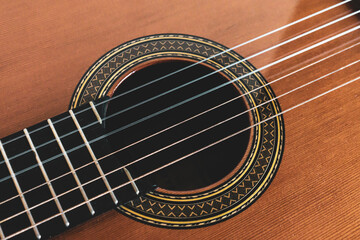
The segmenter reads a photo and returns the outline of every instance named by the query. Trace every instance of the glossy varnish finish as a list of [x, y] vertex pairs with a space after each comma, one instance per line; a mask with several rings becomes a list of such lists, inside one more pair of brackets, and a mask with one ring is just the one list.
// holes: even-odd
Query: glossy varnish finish
[[[66, 1], [57, 2], [37, 1], [32, 3], [11, 1], [3, 2], [0, 9], [0, 73], [0, 138], [67, 110], [71, 96], [81, 76], [93, 62], [107, 51], [123, 42], [149, 34], [173, 32], [191, 34], [208, 38], [230, 47], [262, 34], [338, 2], [334, 0], [258, 1], [236, 1], [223, 3], [218, 1], [125, 1], [121, 2], [105, 1], [80, 2]], [[156, 238], [300, 238], [359, 237], [360, 233], [360, 189], [359, 154], [360, 130], [359, 95], [360, 83], [355, 83], [300, 108], [285, 114], [286, 139], [284, 156], [278, 173], [270, 187], [259, 200], [242, 213], [224, 222], [208, 227], [189, 230], [173, 230], [154, 227], [139, 223], [112, 211], [60, 235], [58, 239], [75, 238], [97, 239]], [[265, 78], [271, 81], [359, 41], [360, 32], [356, 31], [342, 38], [263, 71]], [[360, 46], [353, 49], [272, 85], [277, 96], [360, 58]], [[245, 57], [249, 56], [301, 33], [353, 11], [349, 6], [342, 6], [330, 12], [238, 49], [236, 51]], [[249, 60], [258, 68], [360, 23], [359, 18], [353, 17], [280, 48]], [[279, 100], [283, 110], [360, 75], [359, 64]]]

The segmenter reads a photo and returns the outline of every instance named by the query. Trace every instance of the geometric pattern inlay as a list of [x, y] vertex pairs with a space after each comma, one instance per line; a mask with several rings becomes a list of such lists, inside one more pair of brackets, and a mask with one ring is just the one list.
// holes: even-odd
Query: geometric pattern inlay
[[[189, 228], [209, 225], [226, 219], [243, 210], [256, 200], [268, 186], [278, 169], [282, 154], [284, 141], [284, 129], [282, 116], [278, 116], [255, 127], [251, 150], [243, 166], [227, 181], [221, 185], [203, 192], [191, 195], [175, 195], [159, 193], [155, 190], [126, 204], [118, 206], [118, 210], [124, 214], [140, 221], [157, 226], [177, 228]], [[70, 107], [74, 108], [93, 100], [105, 96], [118, 78], [135, 66], [150, 60], [160, 58], [175, 57], [199, 61], [227, 50], [224, 46], [209, 40], [193, 36], [177, 34], [163, 34], [149, 36], [133, 40], [117, 47], [107, 53], [91, 66], [80, 81], [73, 96]], [[260, 122], [280, 112], [279, 103], [275, 100], [257, 107], [258, 105], [275, 98], [274, 94], [270, 86], [263, 86], [267, 83], [260, 73], [254, 73], [235, 82], [244, 94], [257, 88], [257, 90], [245, 95], [246, 100], [251, 108], [256, 107], [252, 112], [254, 123]], [[204, 62], [216, 69], [220, 69], [243, 59], [240, 55], [233, 51], [228, 51]], [[234, 79], [256, 70], [247, 60], [221, 71], [230, 79]]]

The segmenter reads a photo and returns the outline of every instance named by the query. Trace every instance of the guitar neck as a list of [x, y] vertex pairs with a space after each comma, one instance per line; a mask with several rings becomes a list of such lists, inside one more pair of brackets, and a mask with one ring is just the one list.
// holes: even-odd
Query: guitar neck
[[[1, 156], [0, 161], [0, 233], [2, 238], [16, 237], [20, 239], [45, 238], [59, 233], [113, 207], [117, 204], [126, 202], [136, 197], [139, 192], [134, 191], [134, 182], [114, 191], [113, 188], [128, 182], [130, 175], [122, 169], [116, 171], [122, 164], [120, 160], [114, 157], [107, 157], [99, 161], [101, 157], [111, 153], [111, 148], [105, 136], [100, 108], [95, 106], [103, 100], [83, 106], [75, 110], [67, 112], [11, 135], [1, 140], [0, 145]], [[113, 170], [113, 174], [106, 174]]]

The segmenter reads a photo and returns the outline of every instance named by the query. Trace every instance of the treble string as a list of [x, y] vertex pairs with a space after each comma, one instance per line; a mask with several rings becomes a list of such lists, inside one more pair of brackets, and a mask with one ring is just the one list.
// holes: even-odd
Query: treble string
[[[247, 41], [225, 50], [218, 53], [209, 57], [173, 72], [161, 77], [155, 79], [149, 82], [135, 88], [129, 90], [116, 96], [111, 98], [95, 104], [95, 106], [99, 106], [106, 103], [128, 94], [149, 85], [157, 82], [168, 77], [184, 71], [197, 65], [228, 52], [256, 41], [280, 31], [302, 22], [319, 15], [341, 6], [354, 0], [343, 0], [343, 1], [309, 15], [290, 23], [259, 36], [251, 39]], [[18, 136], [3, 142], [4, 147], [7, 144], [22, 138], [22, 136]], [[46, 126], [42, 126], [28, 132], [31, 134], [46, 128]], [[65, 117], [57, 120], [53, 122], [55, 124], [70, 118], [70, 116], [65, 116]], [[74, 114], [76, 115], [91, 109], [92, 108], [88, 107], [81, 110]]]
[[[235, 97], [225, 102], [215, 106], [198, 114], [184, 120], [171, 126], [139, 140], [117, 150], [98, 159], [100, 161], [109, 157], [126, 149], [151, 138], [157, 135], [167, 131], [171, 129], [187, 122], [198, 117], [216, 109], [232, 102], [242, 97], [260, 89], [268, 85], [273, 84], [279, 81], [292, 75], [324, 61], [330, 58], [349, 50], [359, 45], [359, 42], [332, 54], [312, 63], [298, 69], [292, 72], [281, 77], [276, 79], [269, 83], [267, 83], [250, 91]], [[47, 183], [43, 183], [22, 193], [25, 194], [43, 186], [47, 185]], [[52, 182], [62, 178], [66, 176], [72, 172], [68, 172], [50, 180]], [[90, 162], [83, 165], [73, 170], [77, 171], [90, 165], [94, 163]], [[20, 195], [16, 195], [0, 203], [0, 205], [18, 197]], [[325, 76], [330, 75], [330, 73]], [[342, 69], [346, 67], [340, 68]], [[323, 78], [326, 76], [321, 77]], [[280, 96], [277, 97], [280, 98]], [[123, 166], [126, 167], [128, 166]]]
[[[156, 112], [138, 120], [105, 134], [90, 141], [89, 140], [89, 144], [96, 142], [116, 133], [117, 133], [151, 118], [161, 114], [182, 105], [209, 93], [217, 90], [232, 83], [243, 79], [253, 74], [268, 68], [272, 66], [294, 57], [301, 54], [334, 40], [352, 32], [359, 29], [360, 25], [357, 26], [324, 40], [310, 46], [280, 59], [239, 77], [206, 91], [166, 108]], [[45, 164], [57, 158], [62, 156], [62, 153], [41, 161]], [[29, 167], [14, 173], [17, 175], [21, 174], [34, 168], [38, 165], [33, 165]], [[86, 144], [82, 144], [67, 151], [69, 153], [82, 148]], [[108, 116], [102, 119], [107, 120], [117, 114], [115, 113]], [[0, 182], [4, 181], [11, 178], [11, 176], [8, 176], [1, 179]]]
[[[111, 190], [106, 191], [92, 198], [63, 211], [63, 212], [54, 215], [36, 223], [33, 225], [25, 228], [7, 237], [9, 238], [13, 237], [32, 228], [48, 221], [54, 218], [71, 211], [81, 206], [99, 198], [112, 192], [126, 186], [132, 182], [137, 181], [152, 174], [183, 160], [189, 157], [194, 155], [231, 138], [244, 132], [250, 129], [282, 115], [290, 111], [310, 102], [315, 100], [332, 92], [350, 84], [360, 79], [360, 77], [356, 77], [358, 78], [353, 79], [335, 87], [318, 95], [291, 107], [283, 111], [248, 127], [238, 131], [219, 140], [197, 150], [183, 156], [169, 163], [157, 168], [138, 177], [133, 179], [133, 181], [129, 181], [122, 184], [116, 187]], [[30, 210], [37, 206], [35, 206], [29, 209]], [[0, 224], [5, 221], [5, 220], [0, 222]], [[106, 175], [111, 173], [109, 171]]]
[[[248, 129], [244, 129], [227, 137], [194, 152], [180, 158], [172, 162], [145, 174], [139, 177], [134, 179], [134, 181], [136, 181], [153, 173], [173, 164], [197, 153], [213, 146], [218, 143], [234, 136], [251, 128], [256, 126], [256, 123], [255, 125], [249, 126]], [[328, 91], [304, 102], [297, 105], [278, 114], [277, 115], [281, 115], [306, 103], [314, 100], [322, 96], [351, 83], [358, 80], [360, 78], [356, 78], [339, 86]], [[108, 191], [95, 197], [83, 203], [66, 210], [65, 213], [70, 211], [76, 208], [105, 195], [109, 193], [111, 191]], [[59, 216], [61, 214], [57, 214], [40, 222], [36, 223], [36, 225], [39, 225], [45, 222], [50, 220], [55, 217]], [[7, 236], [10, 238], [19, 234], [22, 232], [32, 228], [32, 225], [30, 228], [24, 229], [19, 232], [15, 233], [10, 236]], [[257, 123], [257, 125], [262, 124], [262, 122], [265, 122], [277, 116], [275, 115], [261, 122]], [[127, 182], [115, 188], [114, 190], [116, 190], [130, 183], [131, 182]], [[351, 65], [355, 64], [356, 63], [352, 63]], [[108, 173], [105, 175], [110, 174], [112, 173]], [[346, 67], [347, 66], [343, 67], [342, 68], [342, 69]]]
[[[167, 91], [124, 109], [117, 112], [102, 119], [106, 120], [142, 105], [166, 95], [203, 79], [217, 73], [248, 60], [265, 53], [284, 45], [315, 32], [334, 24], [344, 20], [353, 16], [360, 13], [360, 10], [357, 11], [344, 16], [325, 24], [292, 38], [259, 52], [239, 61], [237, 61], [227, 66], [195, 79], [172, 89]], [[206, 91], [195, 96], [173, 105], [165, 109], [155, 113], [149, 115], [131, 123], [121, 128], [117, 129], [117, 132], [119, 132], [156, 116], [191, 101], [207, 94], [223, 87], [236, 81], [240, 80], [244, 78], [288, 59], [282, 58], [285, 60], [280, 61], [276, 61], [264, 67], [251, 72], [240, 77]], [[32, 151], [29, 149], [9, 158], [9, 162], [10, 161]], [[40, 148], [45, 146], [56, 141], [56, 139], [53, 139], [35, 147]], [[63, 138], [78, 132], [74, 130], [59, 137]], [[84, 130], [89, 127], [94, 126], [98, 122], [94, 122], [83, 127]], [[77, 150], [85, 145], [80, 145], [70, 150]], [[55, 159], [62, 155], [60, 154], [50, 158], [51, 160]], [[1, 161], [0, 165], [5, 163], [5, 161]], [[17, 172], [17, 173], [25, 171], [24, 170]], [[44, 163], [48, 162], [45, 159]], [[296, 52], [300, 54], [303, 52]], [[33, 168], [37, 166], [34, 164]], [[314, 46], [317, 47], [316, 43]], [[345, 33], [344, 35], [349, 33]]]
[[[113, 170], [105, 174], [104, 176], [107, 176], [111, 174], [119, 171], [145, 159], [167, 149], [178, 144], [196, 136], [207, 131], [239, 117], [248, 112], [250, 112], [266, 104], [270, 103], [287, 95], [296, 91], [312, 84], [330, 76], [345, 69], [350, 67], [360, 62], [360, 60], [356, 60], [327, 74], [315, 79], [295, 88], [276, 97], [262, 103], [252, 108], [246, 110], [228, 118], [209, 127], [195, 133], [170, 144], [149, 154], [143, 156], [131, 162]], [[93, 182], [103, 178], [103, 175], [93, 179], [79, 186], [73, 188], [65, 192], [36, 205], [29, 209], [29, 211], [57, 198], [67, 194], [75, 190], [85, 186]], [[6, 219], [2, 220], [0, 223], [7, 221], [27, 211], [25, 210], [23, 211], [11, 216]], [[104, 159], [119, 151], [116, 151], [111, 154], [106, 155], [98, 159], [98, 162]], [[91, 162], [92, 165], [95, 162]], [[56, 181], [54, 179], [50, 181]]]

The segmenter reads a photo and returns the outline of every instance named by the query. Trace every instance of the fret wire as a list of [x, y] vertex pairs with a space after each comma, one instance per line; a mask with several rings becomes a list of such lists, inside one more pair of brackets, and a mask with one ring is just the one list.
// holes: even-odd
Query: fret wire
[[58, 209], [61, 214], [61, 216], [66, 227], [68, 227], [70, 224], [67, 218], [59, 201], [56, 193], [49, 178], [45, 169], [43, 165], [31, 138], [27, 129], [25, 128], [23, 131], [33, 152], [35, 156], [37, 162], [50, 191], [52, 195]]
[[[357, 78], [352, 80], [338, 86], [324, 93], [307, 100], [307, 101], [303, 102], [288, 109], [283, 111], [283, 112], [271, 117], [270, 118], [263, 121], [264, 122], [269, 120], [277, 116], [287, 112], [300, 106], [316, 99], [335, 90], [345, 86], [351, 83], [360, 79], [360, 77]], [[136, 178], [137, 179], [133, 179], [133, 181], [138, 180], [151, 174], [154, 172], [159, 170], [183, 159], [185, 157], [183, 157], [169, 164], [167, 164], [161, 167], [141, 176]], [[339, 69], [323, 76], [317, 79], [312, 81], [313, 82], [317, 81], [320, 79], [324, 78], [324, 77], [339, 71], [360, 61], [360, 60], [358, 60]], [[111, 174], [124, 168], [129, 165], [133, 164], [135, 162], [133, 162], [126, 165], [116, 169], [106, 174], [107, 175]], [[101, 178], [102, 177], [97, 177], [84, 184], [84, 186], [89, 184]], [[238, 134], [246, 130], [251, 127], [257, 126], [257, 125], [262, 123], [262, 122], [251, 126], [236, 133], [234, 134]], [[130, 181], [114, 188], [116, 190], [126, 185], [131, 183], [131, 181]], [[78, 188], [78, 187], [71, 189], [64, 193], [60, 194], [60, 196], [64, 195]], [[109, 193], [111, 191], [108, 191], [104, 193], [97, 196], [100, 197], [104, 195]], [[2, 221], [3, 222], [4, 222], [11, 218], [16, 216], [21, 213], [21, 212], [9, 218]], [[38, 205], [32, 207], [30, 210], [37, 207], [41, 205], [42, 204], [38, 204]], [[218, 144], [216, 143], [206, 146], [206, 148], [210, 147], [215, 144]], [[50, 201], [52, 199], [47, 199], [43, 204]], [[89, 202], [97, 198], [95, 197], [87, 201]], [[71, 210], [72, 209], [69, 209], [64, 212], [67, 212]], [[310, 81], [308, 84], [304, 84], [303, 86], [310, 84]], [[53, 216], [54, 217], [58, 216], [58, 214]], [[223, 141], [224, 139], [217, 141]], [[270, 100], [268, 101], [274, 101], [272, 100], [274, 99]], [[38, 223], [37, 225], [38, 225], [42, 223]], [[232, 136], [228, 136], [227, 138]]]
[[[243, 96], [244, 95], [240, 95], [240, 96], [234, 98], [220, 105], [218, 105], [213, 108], [207, 110], [184, 121], [178, 123], [172, 126], [161, 131], [151, 135], [143, 139], [133, 143], [123, 148], [119, 149], [112, 153], [104, 156], [98, 159], [98, 161], [99, 161], [110, 156], [115, 153], [119, 152], [140, 142], [144, 140], [148, 139], [158, 134], [166, 131], [172, 128], [190, 120], [214, 109], [224, 105], [239, 98]], [[279, 81], [294, 74], [326, 60], [334, 56], [346, 51], [359, 45], [360, 43], [360, 42], [357, 43], [352, 45], [346, 48], [328, 56], [310, 64], [306, 66], [296, 70], [277, 79], [271, 82], [272, 83], [274, 83]], [[79, 170], [92, 164], [92, 162], [90, 162], [78, 168], [74, 169], [75, 173]], [[71, 173], [72, 172], [69, 172], [64, 174], [53, 179], [51, 180], [53, 181], [57, 180]], [[1, 204], [16, 198], [19, 196], [14, 196], [0, 203]], [[45, 185], [47, 183], [43, 183], [32, 189], [31, 190], [35, 190], [37, 188]], [[253, 92], [261, 88], [261, 86], [250, 91], [249, 93]], [[67, 157], [67, 153], [64, 148], [64, 153], [65, 153]], [[270, 84], [270, 83], [266, 83], [265, 86]], [[29, 190], [24, 192], [26, 194]], [[58, 133], [55, 130], [56, 134]], [[54, 124], [56, 123], [55, 121]], [[61, 156], [60, 154], [59, 157]]]
[[136, 194], [139, 195], [140, 192], [131, 174], [127, 169], [127, 168], [124, 167], [124, 171], [126, 174]]
[[[256, 37], [218, 53], [200, 61], [194, 63], [188, 66], [166, 75], [158, 78], [152, 81], [148, 84], [145, 84], [139, 87], [130, 90], [117, 96], [108, 99], [102, 102], [95, 104], [95, 106], [101, 105], [111, 101], [125, 95], [151, 84], [170, 76], [183, 71], [197, 65], [210, 59], [214, 58], [230, 51], [246, 45], [258, 40], [275, 33], [285, 29], [302, 22], [319, 15], [329, 11], [354, 0], [343, 0], [342, 2], [338, 3], [326, 8], [319, 11], [306, 16], [302, 18], [280, 27]], [[16, 140], [21, 137], [16, 137], [2, 144], [5, 145]], [[68, 119], [68, 117], [64, 117], [54, 122], [57, 123]], [[44, 126], [36, 129], [30, 133], [36, 132], [44, 128]], [[88, 108], [84, 108], [86, 109], [79, 110], [78, 114], [88, 110]]]
[[[360, 10], [349, 14], [335, 20], [327, 23], [321, 26], [299, 35], [293, 38], [274, 46], [253, 55], [245, 59], [241, 60], [236, 63], [237, 64], [266, 52], [293, 41], [301, 37], [303, 37], [309, 34], [334, 24], [338, 22], [360, 13]], [[328, 42], [329, 41], [323, 41], [318, 44], [314, 44], [312, 47], [304, 49], [295, 54], [292, 54], [284, 58], [280, 61], [276, 61], [263, 67], [252, 72], [235, 79], [227, 83], [226, 85], [236, 81], [240, 80], [252, 74], [259, 72], [264, 69], [268, 68], [272, 66], [295, 56], [316, 47]], [[328, 39], [330, 41], [349, 33], [353, 31], [359, 29], [356, 27], [352, 29], [337, 35], [333, 37]], [[141, 103], [132, 106], [131, 108], [134, 108], [143, 104], [156, 98], [154, 97], [146, 100]], [[234, 64], [234, 62], [221, 70], [220, 68], [211, 74], [214, 74], [228, 68]], [[209, 93], [209, 90], [201, 94], [195, 96], [191, 99], [194, 99]], [[125, 112], [125, 111], [121, 111], [105, 118], [106, 119]], [[185, 103], [184, 101], [180, 103], [172, 106], [169, 110], [180, 105], [182, 105]], [[221, 87], [225, 86], [225, 85], [221, 85], [210, 90], [210, 92], [216, 90]], [[103, 104], [111, 100], [104, 100], [103, 102], [95, 105]], [[79, 113], [87, 110], [90, 108], [86, 108], [78, 111]], [[192, 81], [197, 81], [204, 78], [205, 76], [201, 77]], [[164, 95], [168, 93], [163, 93], [155, 97], [157, 98]], [[94, 125], [94, 123], [92, 123], [84, 127], [86, 128]], [[154, 115], [151, 115], [146, 117], [148, 118], [146, 119], [154, 117]], [[67, 136], [74, 132], [69, 133], [65, 134]], [[180, 87], [180, 86], [175, 89], [170, 90], [174, 91]], [[115, 99], [121, 95], [112, 98]], [[188, 81], [187, 85], [191, 83]], [[130, 125], [126, 127], [133, 126], [134, 125]], [[129, 107], [126, 111], [130, 110]]]
[[112, 189], [101, 167], [98, 162], [98, 160], [95, 155], [84, 133], [79, 123], [72, 110], [69, 110], [69, 112], [80, 134], [84, 142], [84, 143], [88, 150], [92, 158], [92, 159], [96, 166], [110, 194], [112, 199], [116, 205], [118, 204], [118, 200], [114, 194]]
[[[240, 63], [244, 61], [264, 53], [288, 43], [289, 43], [297, 39], [305, 36], [309, 34], [322, 29], [343, 20], [360, 13], [360, 10], [357, 11], [349, 14], [335, 20], [327, 23], [309, 31], [301, 34], [291, 39], [289, 39], [283, 42], [253, 55], [247, 58], [241, 60], [237, 62], [231, 64], [221, 69], [214, 71], [211, 75], [224, 70], [230, 67]], [[165, 93], [165, 92], [152, 98], [146, 100], [138, 104], [131, 106], [131, 109], [146, 103], [147, 102], [154, 100], [154, 99], [169, 93], [169, 92]], [[115, 99], [122, 95], [119, 95], [112, 98], [105, 100], [101, 103], [97, 103], [96, 105], [104, 104], [112, 99]], [[202, 79], [206, 77], [208, 75], [206, 75], [199, 78], [192, 80], [195, 82]], [[270, 64], [265, 67], [266, 68], [279, 63], [277, 60], [274, 64]], [[78, 114], [79, 113], [83, 112], [91, 108], [84, 108], [86, 109], [79, 110]], [[172, 91], [186, 86], [178, 86], [178, 87], [171, 90]], [[94, 123], [92, 123], [84, 127], [86, 128], [94, 125]], [[264, 68], [251, 72], [254, 73], [259, 72], [259, 71], [264, 69]], [[125, 112], [125, 108], [124, 111], [121, 111], [115, 114], [116, 115], [120, 114], [124, 112]], [[243, 78], [239, 78], [237, 79], [232, 79], [235, 81], [240, 80]], [[189, 81], [186, 85], [190, 84], [190, 82]], [[130, 110], [130, 108], [129, 107], [126, 111]], [[72, 134], [72, 132], [71, 132], [66, 135], [71, 134]], [[248, 76], [247, 74], [246, 76], [242, 76], [244, 77]], [[227, 83], [230, 84], [231, 82]], [[199, 95], [196, 96], [199, 97]]]
[[102, 124], [102, 120], [93, 102], [91, 100], [89, 103], [96, 117], [100, 124]]
[[[333, 55], [335, 55], [343, 51], [351, 48], [359, 44], [355, 44], [350, 47], [338, 52], [335, 54]], [[75, 170], [77, 170], [83, 167], [90, 165], [92, 163], [88, 163], [83, 166], [77, 169]], [[325, 58], [320, 61], [327, 59]], [[307, 66], [313, 65], [314, 64], [311, 64]], [[100, 161], [103, 157], [99, 159]], [[61, 177], [65, 175], [67, 174], [62, 175]], [[57, 179], [56, 177], [55, 179]]]
[[6, 239], [1, 226], [0, 227], [0, 237], [2, 240]]
[[34, 220], [22, 191], [15, 174], [9, 161], [6, 153], [2, 144], [1, 139], [0, 141], [0, 150], [9, 171], [12, 179], [16, 188], [23, 205], [28, 217], [31, 224], [31, 228], [33, 228], [33, 230], [37, 238], [40, 239], [41, 237], [41, 235]]
[[1, 231], [1, 227], [0, 225], [0, 229]]
[[[131, 183], [133, 189], [137, 195], [140, 193], [140, 192], [135, 182], [132, 177], [130, 171], [129, 173], [128, 169], [124, 168], [124, 171], [128, 179]], [[96, 117], [100, 124], [102, 124], [102, 120], [93, 102], [91, 100], [89, 103]]]
[[[67, 153], [62, 143], [54, 126], [50, 118], [47, 121], [52, 131], [57, 142], [68, 165], [75, 180], [84, 199], [84, 200], [88, 200], [88, 197], [79, 179]], [[88, 201], [87, 206], [91, 214], [94, 215], [95, 213], [95, 212], [90, 202], [89, 203]]]
[[[251, 128], [259, 125], [292, 110], [317, 99], [332, 92], [350, 84], [360, 79], [360, 77], [356, 77], [358, 78], [353, 79], [335, 87], [318, 95], [291, 107], [285, 110], [262, 121], [243, 129], [217, 141], [198, 150], [177, 159], [171, 162], [144, 174], [134, 179], [135, 180], [139, 180], [160, 170], [180, 161], [206, 149], [226, 140], [232, 137], [250, 129]], [[36, 225], [39, 225], [48, 221], [60, 215], [59, 213], [48, 218], [38, 222]], [[111, 192], [112, 191], [107, 191], [92, 198], [88, 200], [89, 202], [97, 199]], [[70, 208], [65, 210], [65, 213], [73, 210], [81, 206], [87, 202], [83, 202], [76, 205]], [[27, 227], [9, 236], [9, 238], [13, 237], [24, 232], [31, 227]], [[116, 190], [121, 188], [131, 183], [130, 182], [126, 182], [114, 188]], [[121, 168], [113, 170], [115, 171], [121, 169]], [[0, 147], [2, 146], [0, 140]], [[106, 174], [112, 174], [110, 172]]]

